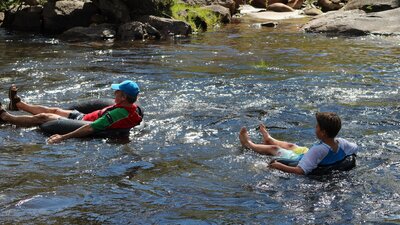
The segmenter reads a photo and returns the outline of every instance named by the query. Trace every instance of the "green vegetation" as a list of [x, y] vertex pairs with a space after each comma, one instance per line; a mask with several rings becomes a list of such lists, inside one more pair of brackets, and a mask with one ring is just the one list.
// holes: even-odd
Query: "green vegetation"
[[[4, 12], [14, 7], [22, 5], [23, 0], [0, 0], [0, 11]], [[48, 1], [46, 0], [37, 0], [37, 3], [41, 5], [43, 5]]]
[[216, 14], [211, 11], [206, 9], [202, 9], [201, 7], [197, 6], [193, 6], [187, 5], [183, 3], [180, 3], [176, 0], [174, 0], [174, 3], [171, 8], [171, 13], [172, 17], [176, 19], [185, 21], [190, 24], [195, 32], [199, 30], [203, 30], [204, 31], [218, 24], [219, 24], [220, 18]]
[[261, 60], [261, 61], [255, 64], [254, 66], [257, 68], [262, 69], [270, 67], [269, 66], [267, 62], [263, 60]]
[[21, 4], [21, 0], [0, 0], [0, 11], [6, 11], [12, 7], [13, 6]]

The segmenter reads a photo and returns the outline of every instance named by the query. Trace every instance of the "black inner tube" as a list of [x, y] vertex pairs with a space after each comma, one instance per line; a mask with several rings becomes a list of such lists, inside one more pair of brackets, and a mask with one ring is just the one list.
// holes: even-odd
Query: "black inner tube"
[[[333, 171], [346, 171], [350, 170], [355, 167], [356, 163], [356, 156], [357, 155], [353, 154], [347, 156], [342, 160], [333, 164], [327, 165], [321, 165], [319, 166], [308, 174], [306, 175], [323, 175], [331, 173]], [[279, 157], [276, 161], [289, 166], [297, 166], [299, 162], [298, 160], [292, 160], [280, 158]]]

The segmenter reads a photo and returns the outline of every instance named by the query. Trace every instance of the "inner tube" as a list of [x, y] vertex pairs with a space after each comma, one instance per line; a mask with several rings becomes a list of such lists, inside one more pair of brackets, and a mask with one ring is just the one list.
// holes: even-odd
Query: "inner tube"
[[[75, 130], [83, 126], [92, 123], [89, 121], [75, 120], [60, 118], [60, 119], [47, 122], [39, 126], [42, 131], [46, 133], [51, 135], [54, 134], [66, 134]], [[95, 132], [89, 137], [111, 138], [128, 137], [130, 132], [130, 129], [109, 129], [102, 131]]]
[[108, 106], [115, 104], [114, 100], [109, 98], [103, 98], [99, 99], [94, 99], [86, 101], [82, 101], [71, 104], [67, 109], [72, 110], [76, 110], [82, 113], [87, 114], [97, 110], [102, 109]]
[[[308, 174], [306, 175], [317, 175], [317, 176], [329, 174], [333, 172], [334, 171], [346, 171], [350, 170], [356, 166], [356, 156], [357, 155], [353, 154], [347, 156], [342, 160], [333, 164], [327, 165], [321, 165], [319, 166]], [[276, 161], [289, 166], [293, 166], [294, 167], [298, 165], [299, 161], [300, 160], [292, 160], [281, 158], [277, 158]]]
[[[89, 121], [75, 120], [64, 118], [60, 118], [60, 119], [47, 122], [40, 125], [39, 127], [43, 132], [51, 135], [54, 134], [65, 134], [73, 131], [79, 128], [84, 125], [92, 123]], [[86, 101], [81, 101], [77, 103], [71, 105], [66, 109], [72, 110], [76, 110], [86, 114], [106, 107], [114, 104], [114, 100], [105, 98], [106, 99], [97, 99]], [[93, 137], [108, 138], [106, 137], [115, 138], [120, 138], [128, 137], [131, 129], [107, 129], [107, 130], [95, 132], [89, 136]], [[137, 112], [143, 119], [143, 109], [138, 106]]]

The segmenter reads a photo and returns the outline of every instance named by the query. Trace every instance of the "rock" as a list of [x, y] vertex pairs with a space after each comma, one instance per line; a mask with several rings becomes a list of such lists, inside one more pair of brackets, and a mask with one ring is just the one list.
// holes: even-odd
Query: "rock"
[[400, 1], [396, 0], [353, 0], [349, 2], [343, 7], [343, 10], [348, 10], [359, 9], [363, 10], [367, 12], [375, 12], [387, 10], [396, 8], [400, 7]]
[[230, 23], [231, 19], [231, 15], [229, 9], [224, 7], [220, 5], [208, 5], [210, 6], [205, 6], [201, 8], [206, 9], [213, 12], [214, 13], [218, 16], [220, 17], [220, 21], [223, 23]]
[[318, 6], [320, 6], [322, 11], [325, 12], [336, 10], [337, 10], [343, 7], [343, 5], [342, 3], [331, 0], [318, 0]]
[[125, 23], [131, 20], [130, 13], [128, 6], [121, 0], [94, 0], [93, 3], [98, 7], [102, 14], [106, 16], [109, 20], [109, 22], [116, 23]]
[[351, 35], [366, 35], [370, 34], [385, 35], [400, 35], [400, 7], [395, 9], [373, 13], [367, 13], [361, 10], [337, 11], [329, 12], [323, 15], [317, 17], [306, 24], [301, 28], [307, 32], [316, 32]]
[[259, 24], [263, 27], [271, 27], [276, 28], [278, 24], [278, 22], [273, 21], [269, 21], [267, 22], [266, 22]]
[[163, 37], [165, 38], [170, 35], [180, 35], [187, 36], [191, 34], [192, 30], [191, 26], [187, 23], [183, 21], [172, 19], [165, 18], [154, 16], [145, 16], [138, 18], [138, 21], [149, 24], [160, 32]]
[[77, 42], [84, 41], [98, 41], [110, 39], [114, 39], [116, 35], [116, 26], [112, 24], [98, 24], [100, 25], [95, 25], [88, 27], [75, 27], [70, 29], [66, 31], [62, 34], [60, 35], [60, 39], [64, 40]]
[[54, 2], [54, 1], [49, 1], [44, 5], [43, 14], [43, 28], [45, 32], [50, 33], [61, 33], [73, 27], [80, 26], [86, 27], [90, 25], [92, 16], [98, 13], [98, 8], [94, 4], [89, 2], [87, 3], [79, 1], [71, 1], [63, 0]]
[[118, 33], [117, 35], [119, 40], [141, 40], [153, 38], [155, 39], [159, 39], [161, 38], [161, 34], [153, 27], [151, 25], [142, 23], [137, 21], [133, 21], [135, 22], [131, 22], [123, 24], [118, 28]]
[[305, 8], [303, 11], [304, 14], [310, 16], [314, 16], [321, 15], [324, 13], [321, 10], [317, 8], [312, 7], [310, 8]]
[[292, 12], [296, 11], [292, 8], [282, 3], [275, 3], [267, 6], [267, 10], [273, 11], [276, 12]]
[[[258, 8], [267, 8], [267, 2], [269, 5], [269, 1], [265, 0], [252, 0], [250, 3], [251, 6]], [[275, 3], [270, 3], [273, 4]]]

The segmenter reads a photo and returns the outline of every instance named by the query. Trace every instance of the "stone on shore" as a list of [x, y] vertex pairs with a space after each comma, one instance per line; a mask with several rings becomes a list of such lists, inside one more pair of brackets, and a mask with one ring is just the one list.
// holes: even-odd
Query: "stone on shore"
[[320, 9], [312, 7], [313, 8], [307, 8], [303, 9], [303, 13], [306, 15], [311, 16], [315, 16], [322, 15], [323, 13]]
[[265, 11], [265, 9], [255, 8], [249, 5], [242, 5], [240, 9], [240, 13], [256, 19], [271, 20], [283, 20], [288, 19], [303, 18], [307, 16], [303, 14], [301, 14], [302, 10], [297, 10], [290, 12], [283, 12]]
[[72, 1], [62, 0], [60, 1], [49, 1], [44, 5], [43, 14], [43, 26], [44, 32], [51, 33], [61, 33], [73, 27], [80, 26], [86, 27], [90, 25], [92, 16], [98, 13], [98, 8], [92, 3], [87, 3], [80, 1]]
[[138, 18], [137, 22], [138, 21], [143, 23], [147, 23], [149, 24], [160, 32], [162, 36], [162, 38], [167, 38], [167, 36], [187, 36], [191, 34], [192, 30], [191, 26], [187, 23], [183, 21], [173, 19], [165, 18], [154, 16], [145, 16]]
[[231, 21], [231, 14], [228, 8], [224, 7], [220, 5], [208, 5], [210, 6], [205, 6], [201, 8], [211, 11], [218, 16], [219, 16], [221, 24], [222, 23], [230, 23]]
[[345, 5], [339, 1], [327, 0], [318, 0], [318, 5], [324, 13], [325, 12], [332, 11], [340, 9]]
[[367, 12], [375, 12], [388, 10], [400, 7], [400, 1], [396, 0], [353, 0], [349, 2], [343, 7], [343, 10], [347, 10], [360, 9]]
[[361, 10], [337, 11], [329, 12], [323, 15], [317, 17], [303, 26], [302, 29], [307, 32], [326, 33], [337, 34], [354, 35], [358, 36], [371, 34], [384, 35], [400, 35], [400, 7], [395, 9], [373, 13], [367, 13]]

